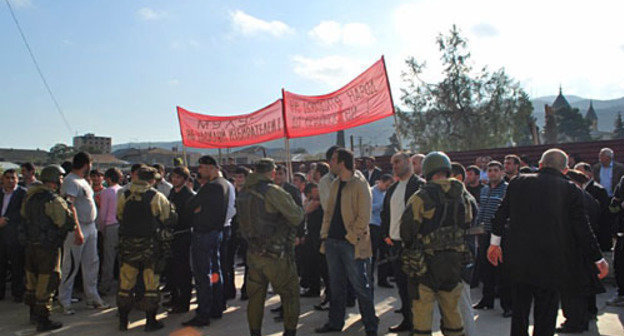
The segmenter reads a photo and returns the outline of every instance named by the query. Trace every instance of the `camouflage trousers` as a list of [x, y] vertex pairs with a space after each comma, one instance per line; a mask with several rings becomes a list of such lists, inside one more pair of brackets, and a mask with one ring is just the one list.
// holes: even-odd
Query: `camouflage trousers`
[[436, 291], [422, 284], [417, 284], [410, 283], [410, 286], [417, 286], [418, 294], [418, 299], [412, 300], [413, 324], [414, 329], [412, 335], [417, 336], [428, 336], [432, 335], [432, 324], [434, 304], [437, 300], [441, 316], [441, 330], [444, 336], [464, 336], [462, 317], [459, 310], [459, 301], [463, 287], [463, 283], [459, 283], [455, 288], [450, 291], [446, 291], [440, 290]]
[[119, 282], [119, 288], [117, 296], [117, 304], [120, 312], [129, 312], [132, 308], [134, 304], [134, 296], [132, 292], [136, 284], [139, 275], [141, 273], [145, 287], [145, 293], [143, 299], [137, 303], [137, 308], [149, 312], [153, 312], [157, 311], [160, 299], [158, 289], [159, 281], [159, 276], [155, 271], [155, 262], [140, 263], [140, 264], [122, 262], [120, 269]]
[[264, 256], [249, 252], [247, 255], [247, 264], [249, 268], [247, 279], [247, 291], [249, 299], [247, 310], [247, 314], [250, 331], [259, 333], [261, 329], [268, 283], [271, 283], [273, 289], [279, 295], [283, 307], [284, 329], [287, 331], [296, 330], [300, 311], [299, 298], [299, 281], [294, 260], [294, 256], [288, 256], [281, 258], [276, 258]]
[[60, 249], [53, 249], [31, 244], [25, 250], [26, 291], [24, 297], [24, 302], [31, 307], [31, 311], [34, 316], [38, 318], [47, 318], [50, 313], [54, 291], [57, 289], [60, 281]]

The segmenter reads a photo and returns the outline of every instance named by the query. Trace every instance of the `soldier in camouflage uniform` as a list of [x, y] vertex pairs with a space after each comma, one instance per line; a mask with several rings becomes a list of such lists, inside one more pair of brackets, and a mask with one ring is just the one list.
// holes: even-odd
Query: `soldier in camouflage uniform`
[[441, 331], [446, 336], [464, 336], [463, 326], [458, 303], [462, 290], [461, 273], [469, 256], [464, 241], [466, 231], [469, 227], [473, 217], [471, 203], [472, 198], [461, 182], [450, 177], [451, 163], [447, 155], [441, 152], [432, 152], [425, 157], [422, 163], [423, 174], [428, 182], [409, 199], [401, 221], [400, 233], [404, 247], [402, 255], [403, 270], [409, 277], [408, 290], [412, 298], [413, 326], [413, 335], [431, 335], [434, 302], [438, 302], [442, 318]]
[[[70, 209], [66, 201], [57, 194], [63, 180], [64, 169], [57, 165], [51, 165], [44, 168], [41, 173], [42, 184], [32, 185], [21, 208], [21, 214], [25, 219], [20, 235], [26, 244], [25, 255], [26, 290], [24, 300], [26, 304], [30, 306], [30, 321], [37, 324], [37, 331], [41, 332], [62, 328], [62, 323], [49, 320], [53, 294], [58, 287], [60, 279], [60, 249], [64, 242], [68, 232], [74, 230], [77, 224], [75, 215]], [[81, 244], [81, 237], [77, 236], [75, 241]]]
[[117, 301], [119, 312], [119, 329], [124, 332], [128, 328], [128, 315], [133, 305], [134, 300], [132, 291], [141, 272], [145, 287], [145, 293], [143, 298], [138, 304], [140, 308], [146, 312], [146, 320], [145, 331], [153, 331], [163, 328], [163, 324], [155, 319], [159, 304], [159, 274], [163, 271], [165, 258], [169, 248], [172, 235], [172, 228], [176, 218], [173, 207], [164, 195], [152, 187], [156, 179], [156, 170], [150, 167], [143, 167], [138, 170], [138, 180], [132, 183], [131, 187], [119, 196], [117, 207], [117, 217], [120, 223], [119, 229], [120, 279]]
[[294, 244], [297, 228], [303, 218], [302, 209], [296, 205], [292, 197], [284, 190], [271, 182], [275, 174], [275, 162], [271, 159], [260, 159], [255, 168], [255, 172], [249, 175], [244, 186], [240, 191], [237, 197], [237, 211], [239, 218], [241, 236], [245, 239], [248, 245], [247, 256], [247, 263], [249, 270], [247, 281], [247, 291], [249, 298], [247, 314], [251, 336], [260, 336], [268, 282], [279, 295], [283, 306], [284, 328], [284, 336], [295, 336], [300, 308], [299, 303], [299, 282], [294, 257]]

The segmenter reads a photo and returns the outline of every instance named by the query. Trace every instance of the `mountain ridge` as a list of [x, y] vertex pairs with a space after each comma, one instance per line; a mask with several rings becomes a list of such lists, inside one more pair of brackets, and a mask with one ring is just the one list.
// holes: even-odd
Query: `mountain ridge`
[[[388, 117], [369, 124], [345, 130], [345, 137], [348, 147], [350, 143], [350, 135], [354, 136], [354, 147], [358, 149], [360, 136], [364, 145], [381, 146], [389, 144], [389, 139], [395, 131], [393, 117]], [[605, 132], [612, 132], [614, 128], [614, 123], [618, 113], [624, 113], [624, 97], [608, 100], [599, 100], [591, 99], [598, 118], [598, 130]], [[303, 138], [291, 139], [290, 143], [291, 149], [302, 148], [313, 154], [323, 152], [330, 146], [336, 144], [336, 133], [327, 134]], [[148, 141], [118, 144], [112, 146], [113, 151], [124, 148], [139, 148], [156, 147], [170, 150], [174, 147], [182, 148], [181, 141]], [[532, 99], [534, 113], [538, 126], [542, 129], [544, 125], [544, 104], [552, 104], [557, 96], [545, 96]], [[590, 99], [573, 95], [565, 96], [572, 107], [579, 109], [580, 113], [584, 116], [589, 108]], [[267, 148], [284, 148], [284, 140], [280, 139], [259, 144]], [[204, 154], [218, 154], [218, 149], [208, 149], [186, 148], [190, 152], [198, 152]], [[222, 149], [223, 154], [229, 153], [227, 149]], [[242, 148], [233, 148], [229, 151], [236, 151]]]

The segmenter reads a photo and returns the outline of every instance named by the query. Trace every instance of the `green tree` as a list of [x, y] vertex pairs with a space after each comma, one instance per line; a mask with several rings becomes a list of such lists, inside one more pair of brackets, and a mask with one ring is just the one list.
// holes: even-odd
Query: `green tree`
[[59, 163], [69, 158], [74, 155], [75, 151], [73, 147], [67, 145], [62, 143], [57, 143], [50, 149], [48, 154], [50, 162]]
[[546, 106], [545, 124], [544, 129], [545, 144], [554, 144], [558, 143], [558, 136], [557, 121], [555, 116], [554, 111], [550, 106]]
[[467, 41], [461, 36], [457, 27], [453, 26], [448, 35], [439, 35], [437, 39], [438, 48], [442, 55], [443, 73], [444, 77], [440, 83], [426, 83], [420, 76], [427, 65], [411, 57], [406, 60], [408, 70], [402, 74], [407, 87], [402, 88], [402, 102], [408, 109], [398, 111], [400, 131], [415, 145], [422, 151], [435, 150], [463, 150], [503, 146], [511, 141], [521, 144], [531, 144], [531, 125], [535, 120], [532, 114], [533, 108], [527, 94], [522, 90], [517, 82], [509, 77], [503, 69], [491, 73], [485, 68], [474, 74], [470, 61], [471, 55], [467, 48]]
[[589, 141], [591, 140], [590, 131], [591, 122], [583, 117], [578, 108], [561, 108], [556, 111], [555, 118], [557, 123], [558, 137], [559, 142], [568, 142]]
[[387, 155], [392, 155], [399, 151], [401, 147], [399, 143], [398, 137], [395, 131], [388, 139], [390, 143], [384, 154]]
[[616, 119], [614, 124], [615, 128], [613, 132], [613, 138], [616, 139], [623, 139], [624, 137], [624, 122], [623, 122], [621, 113], [618, 113], [618, 115]]

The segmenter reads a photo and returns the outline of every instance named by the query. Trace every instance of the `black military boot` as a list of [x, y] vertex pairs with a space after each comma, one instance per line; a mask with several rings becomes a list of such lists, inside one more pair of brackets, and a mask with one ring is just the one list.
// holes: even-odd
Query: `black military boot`
[[296, 330], [285, 330], [283, 334], [283, 336], [295, 336], [296, 334]]
[[146, 317], [147, 321], [144, 329], [146, 332], [150, 332], [158, 330], [163, 328], [165, 325], [161, 322], [156, 320], [156, 312], [154, 311], [150, 311], [146, 312]]
[[47, 317], [40, 317], [37, 323], [37, 329], [36, 327], [37, 332], [42, 332], [54, 330], [61, 328], [64, 325], [60, 322], [48, 320], [50, 319], [46, 316]]
[[119, 309], [119, 327], [118, 327], [120, 331], [126, 331], [128, 330], [128, 326], [129, 320], [128, 321], [129, 310], [125, 310]]
[[251, 330], [250, 332], [250, 336], [261, 336], [261, 331], [259, 330]]

